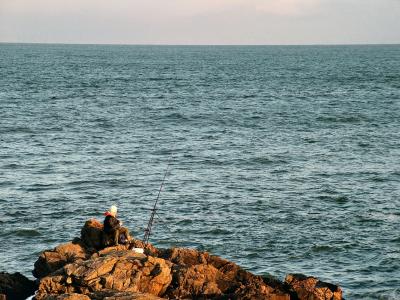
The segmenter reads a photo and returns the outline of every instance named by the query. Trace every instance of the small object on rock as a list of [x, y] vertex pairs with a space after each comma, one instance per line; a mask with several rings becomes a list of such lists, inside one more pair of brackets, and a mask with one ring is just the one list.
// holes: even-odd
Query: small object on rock
[[131, 250], [137, 253], [142, 253], [143, 254], [144, 253], [144, 249], [142, 248], [132, 248]]

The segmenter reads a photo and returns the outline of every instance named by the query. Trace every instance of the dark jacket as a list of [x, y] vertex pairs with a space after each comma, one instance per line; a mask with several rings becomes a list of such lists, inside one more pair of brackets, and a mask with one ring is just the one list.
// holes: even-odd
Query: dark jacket
[[115, 231], [120, 228], [120, 221], [116, 218], [111, 215], [106, 215], [103, 225], [104, 225], [104, 229], [103, 229], [105, 233], [110, 233]]

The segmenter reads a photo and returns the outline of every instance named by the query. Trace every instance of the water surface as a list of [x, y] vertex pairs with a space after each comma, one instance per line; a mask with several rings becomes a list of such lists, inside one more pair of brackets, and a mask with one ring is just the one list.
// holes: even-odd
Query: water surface
[[282, 279], [289, 272], [302, 272], [342, 286], [347, 299], [395, 299], [400, 297], [400, 149], [400, 46], [354, 46], [188, 47], [0, 44], [0, 233], [1, 271], [19, 271], [29, 276], [39, 252], [77, 237], [85, 220], [95, 217], [102, 220], [102, 214], [113, 202], [119, 206], [121, 218], [137, 237], [141, 238], [166, 167], [171, 158], [171, 167], [159, 205], [158, 216], [151, 240], [158, 247], [183, 246], [206, 250], [229, 259], [258, 274], [273, 274]]

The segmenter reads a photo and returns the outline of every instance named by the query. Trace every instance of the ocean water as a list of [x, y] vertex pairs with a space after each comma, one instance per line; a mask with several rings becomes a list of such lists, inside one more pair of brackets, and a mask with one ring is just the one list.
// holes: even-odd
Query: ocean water
[[51, 45], [0, 44], [0, 271], [20, 271], [28, 277], [40, 252], [79, 236], [84, 221], [90, 218], [103, 219], [102, 213], [113, 203], [119, 205], [119, 216], [137, 238], [141, 238], [168, 163], [170, 168], [160, 199], [157, 218], [150, 241], [159, 247], [183, 246], [205, 250], [231, 260], [257, 274], [271, 274], [283, 279], [288, 272], [304, 273], [341, 285], [347, 299], [400, 299], [400, 46], [158, 46]]

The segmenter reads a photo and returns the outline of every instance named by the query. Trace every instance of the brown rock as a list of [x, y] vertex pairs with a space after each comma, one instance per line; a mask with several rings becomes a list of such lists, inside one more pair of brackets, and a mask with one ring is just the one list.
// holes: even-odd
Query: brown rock
[[40, 300], [45, 299], [44, 295], [68, 293], [77, 292], [85, 294], [98, 291], [107, 290], [111, 290], [148, 293], [156, 296], [161, 295], [165, 292], [172, 279], [171, 272], [171, 263], [159, 258], [144, 255], [128, 250], [116, 251], [94, 258], [89, 259], [85, 261], [77, 261], [67, 265], [62, 269], [44, 278], [40, 282], [37, 299]]
[[83, 260], [89, 257], [90, 254], [85, 248], [81, 241], [79, 239], [59, 246], [52, 250], [47, 250], [42, 252], [40, 256], [34, 265], [34, 269], [32, 273], [36, 278], [41, 278], [46, 276], [52, 273], [67, 264], [79, 260]]
[[211, 256], [206, 252], [201, 252], [194, 249], [180, 248], [173, 248], [169, 249], [164, 249], [159, 251], [159, 257], [163, 258], [170, 261], [175, 264], [180, 265], [187, 265], [189, 266], [199, 264], [207, 264], [207, 259]]
[[[272, 277], [261, 277], [246, 271], [234, 263], [208, 253], [185, 248], [158, 249], [150, 244], [146, 245], [141, 240], [134, 240], [128, 245], [121, 245], [102, 249], [101, 245], [103, 225], [98, 221], [93, 219], [86, 222], [81, 231], [81, 238], [69, 243], [61, 245], [53, 250], [44, 251], [35, 264], [34, 275], [41, 278], [36, 300], [85, 300], [89, 299], [100, 300], [125, 300], [132, 299], [149, 300], [160, 299], [159, 296], [174, 299], [258, 299], [281, 300], [299, 299], [316, 300], [324, 299], [341, 300], [341, 290], [337, 286], [322, 282], [315, 278], [302, 275], [288, 275], [285, 283]], [[145, 249], [145, 255], [129, 250], [133, 248], [141, 248]]]
[[82, 229], [81, 230], [81, 239], [87, 248], [92, 248], [98, 250], [103, 248], [103, 244], [102, 240], [103, 234], [103, 224], [98, 221], [99, 220], [93, 219], [89, 219], [91, 220], [86, 221]]
[[89, 295], [92, 300], [161, 300], [162, 298], [149, 294], [145, 293], [131, 292], [121, 292], [109, 290], [105, 290], [105, 291], [96, 292]]
[[212, 256], [205, 252], [200, 252], [193, 249], [186, 249], [174, 248], [160, 251], [160, 257], [167, 259], [174, 263], [173, 270], [173, 280], [166, 294], [169, 298], [224, 298], [228, 297], [234, 299], [270, 299], [289, 300], [291, 295], [284, 289], [283, 284], [274, 286], [268, 286], [262, 277], [254, 275], [244, 270], [235, 264], [216, 256]]
[[339, 286], [321, 281], [314, 277], [301, 274], [288, 274], [285, 279], [285, 283], [291, 286], [293, 290], [297, 293], [298, 298], [301, 300], [310, 300], [308, 299], [317, 300], [323, 300], [327, 299], [334, 300], [342, 300], [342, 291]]
[[[103, 232], [103, 224], [99, 221], [95, 219], [91, 219], [86, 221], [81, 231], [81, 239], [85, 246], [89, 251], [93, 252], [92, 249], [97, 250], [102, 250], [104, 247], [102, 242]], [[132, 239], [129, 246], [121, 246], [126, 248], [123, 249], [132, 248], [143, 248], [146, 254], [153, 256], [158, 256], [158, 251], [153, 245], [149, 244], [145, 244], [142, 240]]]
[[86, 295], [74, 293], [67, 293], [65, 294], [57, 295], [53, 295], [47, 296], [44, 298], [41, 299], [45, 300], [91, 300], [91, 298]]
[[113, 246], [105, 248], [101, 250], [100, 250], [92, 255], [92, 258], [103, 256], [105, 256], [111, 253], [118, 251], [124, 251], [128, 250], [128, 246], [126, 245], [119, 245], [117, 246]]
[[198, 264], [193, 266], [174, 266], [173, 275], [173, 282], [168, 293], [169, 298], [190, 298], [209, 297], [207, 298], [218, 296], [222, 294], [221, 290], [218, 288], [217, 279], [218, 270], [212, 266], [204, 264]]
[[73, 241], [59, 246], [54, 249], [43, 251], [34, 265], [33, 275], [37, 278], [42, 278], [54, 272], [67, 264], [80, 260], [85, 260], [90, 257], [95, 258], [118, 250], [127, 250], [130, 248], [145, 248], [146, 253], [157, 256], [158, 250], [150, 244], [144, 245], [142, 241], [137, 240], [133, 240], [130, 245], [121, 245], [114, 247], [109, 247], [102, 249], [101, 245], [102, 225], [99, 221], [92, 219], [86, 222], [81, 231], [82, 240], [77, 238]]
[[52, 296], [61, 294], [72, 293], [76, 291], [74, 288], [71, 288], [65, 279], [67, 279], [61, 274], [59, 274], [55, 275], [54, 272], [52, 276], [47, 276], [41, 279], [39, 285], [38, 289], [38, 293], [36, 293], [35, 299], [40, 300], [47, 299], [48, 296]]
[[24, 300], [28, 297], [34, 294], [37, 286], [34, 281], [30, 280], [26, 277], [19, 273], [9, 274], [4, 272], [0, 272], [0, 294], [5, 296], [4, 298], [16, 300], [22, 299]]

